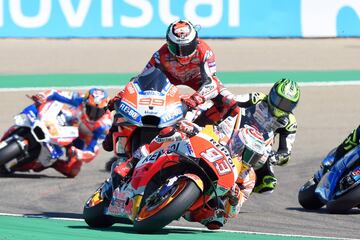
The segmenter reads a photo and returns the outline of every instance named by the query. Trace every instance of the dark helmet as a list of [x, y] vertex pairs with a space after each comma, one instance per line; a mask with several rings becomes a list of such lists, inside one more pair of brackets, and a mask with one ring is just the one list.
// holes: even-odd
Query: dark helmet
[[276, 117], [280, 117], [291, 113], [298, 103], [300, 98], [300, 88], [296, 82], [289, 79], [283, 78], [275, 83], [273, 87], [272, 87], [268, 96], [268, 101], [270, 110], [272, 114]]
[[105, 90], [97, 88], [91, 88], [85, 95], [85, 112], [88, 119], [92, 121], [96, 121], [104, 115], [106, 111], [106, 107], [109, 101], [109, 97], [107, 92]]
[[181, 64], [185, 64], [189, 63], [197, 48], [198, 42], [198, 36], [197, 32], [195, 28], [189, 21], [185, 20], [177, 20], [169, 25], [166, 35], [167, 45], [169, 50], [176, 58]]

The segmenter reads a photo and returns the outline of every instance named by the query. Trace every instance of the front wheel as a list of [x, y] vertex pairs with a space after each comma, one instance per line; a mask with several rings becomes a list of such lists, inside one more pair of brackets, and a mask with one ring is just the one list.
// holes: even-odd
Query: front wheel
[[83, 210], [83, 217], [85, 221], [90, 227], [95, 228], [104, 228], [112, 226], [114, 224], [114, 220], [111, 216], [105, 215], [105, 208], [109, 205], [109, 201], [106, 199], [102, 199], [101, 195], [101, 191], [99, 188], [86, 203]]
[[316, 196], [315, 191], [315, 190], [317, 186], [317, 182], [316, 184], [313, 178], [312, 178], [303, 185], [299, 191], [298, 196], [298, 200], [301, 206], [306, 209], [313, 210], [321, 208], [323, 205], [324, 207], [324, 203], [322, 203], [320, 199]]
[[23, 151], [20, 145], [14, 140], [8, 142], [4, 141], [0, 143], [0, 166], [2, 166], [4, 165], [11, 160], [16, 158], [23, 154]]
[[[174, 220], [180, 218], [185, 212], [201, 195], [201, 191], [193, 181], [187, 178], [181, 178], [176, 181], [168, 191], [164, 195], [160, 197], [158, 192], [151, 194], [146, 198], [142, 200], [144, 204], [142, 206], [134, 222], [134, 227], [137, 232], [144, 233], [148, 233], [157, 231], [161, 229], [168, 224]], [[166, 187], [163, 184], [159, 189]]]

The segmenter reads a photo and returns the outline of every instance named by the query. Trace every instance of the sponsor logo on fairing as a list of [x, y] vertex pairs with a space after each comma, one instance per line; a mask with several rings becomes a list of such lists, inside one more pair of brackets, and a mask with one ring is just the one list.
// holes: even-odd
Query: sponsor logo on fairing
[[137, 120], [139, 116], [139, 114], [129, 106], [122, 102], [119, 107], [120, 111], [121, 111], [127, 116], [135, 120]]
[[165, 123], [163, 122], [168, 122], [179, 118], [183, 116], [183, 112], [181, 108], [182, 107], [178, 107], [172, 111], [169, 112], [165, 114], [162, 118], [162, 122]]
[[161, 156], [165, 153], [168, 154], [173, 153], [173, 152], [178, 150], [180, 143], [175, 143], [166, 147], [165, 149], [161, 149], [152, 154], [148, 156], [144, 159], [142, 160], [141, 164], [152, 162], [154, 162]]
[[353, 176], [359, 176], [360, 174], [360, 168], [358, 169], [353, 172], [352, 173]]

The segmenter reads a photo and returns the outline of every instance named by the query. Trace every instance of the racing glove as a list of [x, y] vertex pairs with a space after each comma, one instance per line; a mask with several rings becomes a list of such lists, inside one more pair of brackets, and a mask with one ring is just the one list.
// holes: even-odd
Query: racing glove
[[270, 157], [269, 159], [271, 164], [274, 165], [282, 166], [286, 164], [290, 159], [290, 153], [286, 152], [282, 152], [284, 153], [276, 153], [271, 156]]
[[40, 93], [38, 93], [29, 97], [35, 102], [35, 103], [39, 105], [45, 103], [47, 99], [47, 98], [44, 94]]
[[228, 201], [231, 206], [235, 206], [238, 205], [240, 197], [240, 192], [241, 190], [239, 186], [235, 183], [231, 189], [225, 194], [225, 197], [228, 198]]
[[111, 99], [110, 100], [108, 104], [108, 109], [111, 111], [115, 110], [114, 108], [115, 102], [120, 101], [122, 98], [125, 90], [124, 89], [122, 90], [119, 92], [118, 92], [116, 96]]
[[167, 127], [163, 129], [162, 129], [158, 135], [154, 138], [152, 142], [160, 143], [177, 141], [181, 140], [183, 137], [183, 135], [177, 131], [176, 132], [176, 128], [172, 127]]
[[195, 93], [189, 97], [186, 97], [182, 98], [183, 102], [191, 109], [192, 109], [201, 104], [205, 102], [205, 98], [198, 93], [197, 92]]
[[198, 125], [187, 120], [182, 120], [177, 123], [177, 128], [180, 132], [184, 133], [189, 137], [191, 137], [197, 134], [201, 131], [201, 127], [198, 126]]

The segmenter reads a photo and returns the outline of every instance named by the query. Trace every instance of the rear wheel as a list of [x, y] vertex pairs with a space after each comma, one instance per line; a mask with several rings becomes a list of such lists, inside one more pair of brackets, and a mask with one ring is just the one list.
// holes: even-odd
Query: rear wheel
[[320, 199], [316, 196], [315, 191], [315, 190], [317, 186], [317, 182], [316, 184], [313, 178], [312, 178], [303, 185], [299, 191], [298, 196], [298, 200], [301, 206], [306, 209], [313, 210], [321, 208], [323, 205], [324, 207], [324, 203], [322, 203]]
[[[185, 212], [201, 195], [201, 191], [193, 181], [187, 178], [180, 178], [169, 188], [164, 184], [160, 187], [161, 191], [155, 191], [154, 193], [144, 197], [142, 201], [142, 206], [134, 222], [134, 227], [137, 232], [146, 233], [154, 232], [159, 230], [174, 220], [180, 218]], [[165, 193], [161, 190], [166, 189]]]
[[329, 213], [335, 213], [333, 214], [340, 213], [345, 213], [347, 212], [354, 207], [358, 206], [360, 203], [360, 185], [358, 185], [343, 195], [330, 201], [326, 203], [326, 208]]

